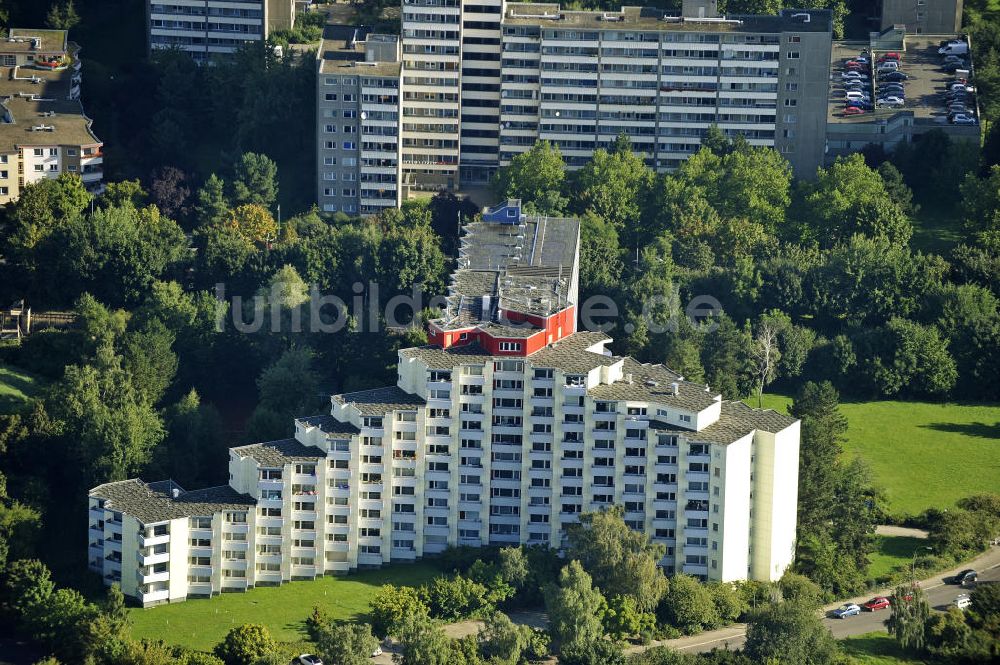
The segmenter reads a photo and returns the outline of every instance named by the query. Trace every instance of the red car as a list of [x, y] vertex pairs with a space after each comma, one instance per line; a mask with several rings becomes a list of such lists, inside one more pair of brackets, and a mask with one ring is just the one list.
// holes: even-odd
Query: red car
[[846, 116], [853, 115], [857, 115], [865, 113], [865, 110], [854, 106], [849, 106], [844, 108], [843, 114]]
[[856, 60], [849, 60], [845, 63], [845, 67], [850, 67], [848, 68], [856, 67], [860, 68], [865, 66], [867, 64]]
[[876, 597], [862, 605], [862, 609], [866, 611], [871, 611], [873, 612], [878, 610], [887, 609], [891, 606], [889, 599], [884, 597]]
[[900, 61], [901, 57], [899, 53], [895, 52], [888, 52], [879, 57], [878, 62], [884, 62], [889, 60]]

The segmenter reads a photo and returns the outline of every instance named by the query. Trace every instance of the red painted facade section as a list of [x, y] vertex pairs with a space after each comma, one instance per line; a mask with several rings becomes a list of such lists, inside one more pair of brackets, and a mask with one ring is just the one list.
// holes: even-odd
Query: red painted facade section
[[[432, 323], [428, 323], [428, 335], [430, 344], [446, 348], [478, 342], [490, 355], [503, 356], [527, 356], [575, 332], [576, 326], [575, 306], [571, 306], [549, 317], [542, 317], [511, 311], [504, 311], [505, 318], [514, 323], [527, 323], [539, 330], [528, 337], [498, 337], [484, 331], [477, 326], [443, 331]], [[502, 349], [500, 345], [510, 345]]]

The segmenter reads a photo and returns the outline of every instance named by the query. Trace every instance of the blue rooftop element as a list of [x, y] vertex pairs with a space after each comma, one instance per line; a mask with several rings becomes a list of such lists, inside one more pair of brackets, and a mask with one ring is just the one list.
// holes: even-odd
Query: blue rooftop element
[[509, 199], [505, 201], [483, 210], [482, 218], [484, 222], [507, 224], [518, 224], [521, 219], [521, 203], [520, 199]]

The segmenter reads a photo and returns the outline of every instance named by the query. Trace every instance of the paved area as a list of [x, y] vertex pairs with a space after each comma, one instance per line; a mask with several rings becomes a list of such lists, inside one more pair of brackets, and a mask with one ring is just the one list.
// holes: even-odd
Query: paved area
[[875, 534], [883, 536], [896, 537], [907, 537], [911, 538], [924, 539], [928, 538], [928, 534], [927, 530], [889, 525], [879, 525], [876, 528]]
[[[846, 60], [855, 57], [866, 46], [862, 43], [848, 42], [835, 42], [832, 51], [831, 83], [829, 91], [829, 121], [837, 123], [862, 123], [891, 116], [902, 111], [912, 112], [915, 118], [933, 122], [948, 123], [944, 95], [947, 83], [954, 79], [954, 75], [946, 73], [941, 67], [942, 57], [937, 54], [940, 38], [912, 35], [906, 38], [906, 49], [902, 52], [901, 69], [909, 78], [904, 82], [905, 104], [904, 108], [878, 108], [873, 111], [858, 115], [843, 116], [845, 92], [841, 75]], [[874, 83], [868, 90], [874, 100]], [[876, 51], [873, 57], [877, 58], [885, 51]]]

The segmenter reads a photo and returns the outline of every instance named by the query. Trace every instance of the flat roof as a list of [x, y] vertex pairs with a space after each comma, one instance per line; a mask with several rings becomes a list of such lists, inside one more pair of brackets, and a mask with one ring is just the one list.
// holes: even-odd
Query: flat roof
[[[25, 53], [64, 53], [68, 50], [67, 30], [41, 29], [11, 28], [7, 38], [0, 40], [0, 54]], [[34, 48], [32, 42], [33, 38], [40, 39], [40, 48]]]
[[[591, 11], [563, 10], [558, 3], [524, 3], [516, 2], [507, 4], [504, 25], [538, 25], [544, 28], [587, 28], [595, 30], [628, 29], [663, 32], [687, 31], [710, 32], [780, 33], [785, 31], [806, 32], [830, 32], [832, 28], [832, 16], [829, 10], [812, 9], [794, 10], [784, 10], [778, 15], [732, 15], [718, 19], [681, 18], [678, 13], [650, 7], [624, 6], [617, 11]], [[807, 21], [802, 18], [805, 13], [810, 17]]]
[[[72, 79], [75, 72], [71, 66], [59, 71], [44, 70], [31, 67], [0, 67], [0, 102], [6, 111], [0, 125], [0, 153], [13, 153], [21, 146], [40, 146], [63, 145], [87, 146], [101, 144], [101, 140], [91, 130], [92, 120], [85, 115], [80, 99], [68, 99], [73, 86]], [[33, 131], [33, 127], [51, 127], [51, 130]]]
[[[834, 42], [831, 54], [831, 82], [829, 92], [829, 120], [831, 124], [860, 125], [884, 121], [899, 115], [912, 115], [915, 123], [948, 125], [944, 94], [948, 83], [956, 77], [941, 69], [942, 57], [936, 53], [942, 40], [942, 36], [906, 35], [899, 69], [909, 77], [903, 84], [906, 104], [901, 108], [879, 108], [863, 114], [844, 116], [845, 91], [841, 74], [845, 61], [856, 56], [866, 45], [854, 42]], [[875, 50], [875, 59], [885, 51]], [[868, 93], [874, 94], [874, 87], [868, 87]], [[834, 132], [839, 132], [845, 128], [834, 128]]]

